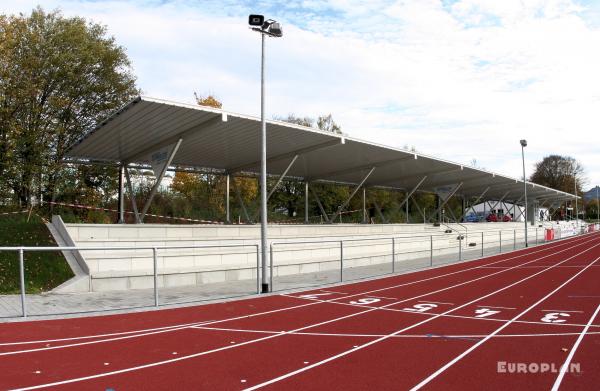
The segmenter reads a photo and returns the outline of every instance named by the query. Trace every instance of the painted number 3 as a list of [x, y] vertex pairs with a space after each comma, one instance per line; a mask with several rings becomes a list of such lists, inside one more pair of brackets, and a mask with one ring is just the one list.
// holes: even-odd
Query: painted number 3
[[553, 313], [549, 313], [544, 316], [541, 320], [542, 322], [551, 323], [563, 323], [567, 320], [563, 319], [560, 319], [560, 317], [569, 317], [570, 315], [566, 313], [562, 313], [554, 312]]

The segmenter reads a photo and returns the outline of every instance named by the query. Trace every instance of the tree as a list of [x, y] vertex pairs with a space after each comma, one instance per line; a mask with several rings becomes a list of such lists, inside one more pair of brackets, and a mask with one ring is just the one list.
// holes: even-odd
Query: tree
[[582, 194], [582, 188], [586, 181], [584, 169], [582, 165], [574, 158], [566, 156], [554, 155], [546, 156], [541, 162], [536, 163], [535, 169], [533, 173], [530, 177], [531, 182], [569, 193], [574, 193], [576, 187], [578, 194]]
[[329, 115], [322, 115], [318, 117], [317, 122], [317, 126], [320, 130], [332, 132], [338, 134], [342, 134], [341, 127], [337, 124], [334, 121], [331, 114], [327, 114]]
[[[286, 210], [288, 217], [292, 217], [299, 212], [304, 212], [304, 186], [296, 180], [284, 180], [271, 198], [270, 203], [273, 207], [277, 209], [281, 208]], [[331, 114], [319, 116], [316, 121], [312, 118], [307, 116], [303, 117], [299, 117], [292, 113], [284, 117], [276, 117], [274, 119], [307, 127], [316, 127], [321, 130], [341, 134], [341, 128], [333, 120]], [[332, 207], [329, 203], [337, 203], [336, 207], [343, 201], [348, 189], [331, 184], [316, 187], [323, 193], [325, 208]], [[321, 214], [316, 205], [315, 208], [308, 214]]]
[[205, 96], [198, 96], [196, 92], [194, 92], [194, 96], [196, 101], [198, 105], [211, 107], [220, 109], [222, 108], [222, 104], [217, 97], [211, 94], [209, 94]]
[[30, 15], [0, 16], [0, 176], [7, 179], [8, 186], [21, 203], [30, 203], [33, 195], [45, 193], [54, 197], [58, 182], [65, 167], [62, 162], [68, 148], [89, 129], [110, 113], [139, 94], [128, 58], [123, 48], [117, 45], [113, 37], [108, 36], [106, 28], [78, 17], [66, 18], [58, 11], [47, 13], [38, 6]]

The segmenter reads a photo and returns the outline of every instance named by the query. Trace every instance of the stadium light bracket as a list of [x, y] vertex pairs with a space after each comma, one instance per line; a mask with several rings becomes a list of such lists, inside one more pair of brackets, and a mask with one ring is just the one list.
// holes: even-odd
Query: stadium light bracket
[[256, 15], [252, 14], [254, 15], [249, 15], [249, 25], [252, 26], [251, 29], [265, 35], [273, 37], [282, 37], [283, 33], [282, 28], [280, 23], [272, 19], [265, 20], [264, 15]]

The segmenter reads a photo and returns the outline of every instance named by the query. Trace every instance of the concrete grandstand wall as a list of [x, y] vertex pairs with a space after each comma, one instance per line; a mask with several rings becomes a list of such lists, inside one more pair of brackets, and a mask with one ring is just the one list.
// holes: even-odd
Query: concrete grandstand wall
[[[159, 250], [157, 254], [158, 286], [164, 287], [191, 286], [214, 282], [233, 281], [256, 278], [257, 266], [256, 246], [260, 243], [260, 227], [256, 225], [168, 225], [66, 224], [56, 217], [52, 223], [59, 227], [55, 231], [66, 237], [63, 241], [79, 247], [94, 247], [99, 249], [77, 251], [75, 257], [89, 272], [89, 289], [93, 291], [104, 291], [151, 288], [153, 284], [153, 250], [141, 248], [174, 246], [179, 248]], [[344, 266], [350, 268], [392, 262], [392, 236], [394, 238], [396, 262], [406, 261], [427, 256], [433, 244], [435, 256], [456, 253], [459, 244], [458, 235], [462, 236], [462, 244], [466, 247], [468, 242], [480, 245], [482, 231], [486, 242], [495, 238], [496, 232], [501, 229], [507, 231], [523, 229], [521, 223], [477, 223], [436, 227], [422, 224], [306, 225], [269, 225], [269, 241], [273, 244], [274, 276], [308, 273], [339, 268], [340, 260], [339, 242], [344, 240]], [[524, 236], [521, 230], [517, 235], [520, 241]], [[213, 246], [209, 248], [181, 248], [186, 247]], [[454, 232], [446, 233], [447, 228], [452, 228]], [[507, 234], [509, 240], [513, 240], [513, 235]]]

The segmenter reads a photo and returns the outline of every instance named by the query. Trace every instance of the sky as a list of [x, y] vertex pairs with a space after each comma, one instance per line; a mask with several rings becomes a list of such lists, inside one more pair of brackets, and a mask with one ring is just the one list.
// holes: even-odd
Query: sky
[[516, 177], [522, 176], [520, 139], [527, 139], [526, 169], [529, 176], [536, 162], [551, 154], [572, 156], [585, 166], [587, 190], [600, 182], [600, 0], [388, 0], [294, 0], [280, 1], [208, 0], [198, 1], [0, 0], [0, 13], [27, 13], [38, 4], [46, 10], [60, 9], [67, 16], [81, 16], [107, 26], [108, 31], [126, 50], [144, 95], [193, 104], [195, 93], [216, 95], [226, 110], [256, 116], [260, 114], [260, 35], [248, 29], [248, 14], [261, 14], [281, 22], [285, 36], [266, 40], [266, 110], [268, 118], [291, 115], [316, 117], [329, 112], [347, 135], [395, 147], [414, 147], [418, 152]]

